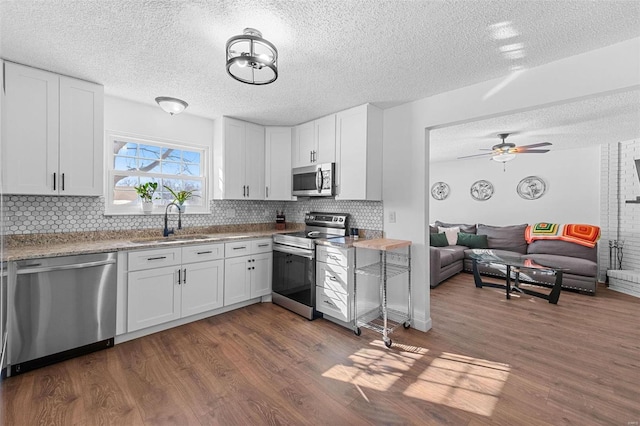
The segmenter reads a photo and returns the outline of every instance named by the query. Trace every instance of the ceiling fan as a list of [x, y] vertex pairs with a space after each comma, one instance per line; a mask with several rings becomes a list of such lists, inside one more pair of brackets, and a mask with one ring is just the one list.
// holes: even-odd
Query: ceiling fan
[[496, 161], [504, 163], [515, 158], [516, 154], [537, 153], [544, 153], [549, 152], [549, 149], [535, 149], [545, 146], [553, 145], [549, 142], [543, 142], [529, 145], [517, 146], [513, 143], [506, 142], [506, 139], [511, 133], [503, 133], [498, 135], [501, 138], [502, 142], [493, 146], [488, 152], [460, 157], [457, 158], [460, 159], [484, 156], [491, 156], [490, 159]]

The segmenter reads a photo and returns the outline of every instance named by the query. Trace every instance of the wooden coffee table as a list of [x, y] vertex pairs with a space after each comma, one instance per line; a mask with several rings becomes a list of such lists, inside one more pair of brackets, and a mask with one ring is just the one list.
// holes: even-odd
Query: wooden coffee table
[[[551, 267], [536, 264], [531, 259], [522, 259], [515, 256], [499, 255], [490, 250], [480, 250], [476, 249], [469, 256], [473, 262], [473, 271], [475, 286], [479, 288], [485, 286], [489, 287], [502, 288], [506, 289], [506, 299], [510, 299], [513, 291], [545, 299], [550, 303], [557, 304], [560, 295], [563, 275], [562, 268]], [[545, 274], [555, 275], [555, 282], [552, 287], [551, 292], [547, 294], [520, 287], [520, 274], [522, 270], [530, 270]], [[505, 267], [506, 284], [491, 283], [483, 282], [478, 270], [478, 264], [486, 265], [490, 267], [501, 266]], [[514, 272], [514, 281], [511, 280], [511, 272]]]

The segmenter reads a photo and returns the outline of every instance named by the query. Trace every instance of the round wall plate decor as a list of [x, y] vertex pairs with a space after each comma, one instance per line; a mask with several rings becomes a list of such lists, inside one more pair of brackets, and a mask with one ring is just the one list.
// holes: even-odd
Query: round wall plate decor
[[479, 180], [472, 184], [470, 189], [470, 193], [473, 199], [480, 201], [485, 201], [491, 198], [494, 192], [494, 188], [492, 184], [488, 181], [484, 180]]
[[543, 196], [546, 191], [546, 184], [542, 178], [535, 176], [529, 176], [522, 179], [518, 184], [516, 189], [519, 196], [524, 199], [529, 200], [534, 200], [539, 198]]
[[444, 182], [436, 182], [431, 188], [431, 194], [434, 199], [439, 200], [443, 200], [447, 198], [449, 196], [450, 192], [450, 188], [448, 184]]

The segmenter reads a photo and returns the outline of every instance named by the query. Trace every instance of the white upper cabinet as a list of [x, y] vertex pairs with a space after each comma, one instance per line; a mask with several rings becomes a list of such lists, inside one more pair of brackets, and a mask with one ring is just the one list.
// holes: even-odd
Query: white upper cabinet
[[336, 199], [347, 200], [382, 200], [382, 142], [383, 118], [381, 110], [369, 104], [361, 106], [337, 113], [336, 123], [336, 148], [337, 152], [336, 167]]
[[264, 185], [265, 173], [265, 138], [263, 126], [245, 122], [227, 117], [223, 117], [216, 125], [217, 129], [214, 144], [214, 154], [213, 194], [215, 199], [264, 199], [265, 189]]
[[292, 176], [291, 172], [292, 166], [292, 136], [293, 130], [289, 127], [266, 127], [265, 132], [265, 200], [292, 200]]
[[14, 194], [68, 195], [103, 195], [103, 121], [104, 97], [103, 86], [12, 63], [5, 62], [3, 91], [2, 126], [2, 148], [3, 152], [2, 169], [3, 192]]
[[301, 167], [316, 164], [336, 162], [336, 115], [333, 114], [295, 127], [295, 137], [292, 149], [293, 163], [293, 167]]

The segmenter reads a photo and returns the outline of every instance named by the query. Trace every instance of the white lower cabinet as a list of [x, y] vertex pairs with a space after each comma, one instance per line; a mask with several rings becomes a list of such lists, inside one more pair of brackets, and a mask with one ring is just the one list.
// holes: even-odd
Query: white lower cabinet
[[261, 239], [257, 240], [227, 243], [225, 245], [224, 302], [224, 307], [258, 297], [269, 295], [271, 291], [272, 269], [272, 239]]
[[351, 248], [347, 249], [325, 246], [317, 246], [316, 251], [316, 310], [327, 316], [337, 319], [343, 322], [350, 322], [353, 318], [353, 258], [355, 249]]
[[127, 331], [130, 332], [215, 309], [223, 307], [223, 279], [224, 275], [223, 244], [208, 244], [180, 248], [137, 251], [128, 253], [127, 296]]

